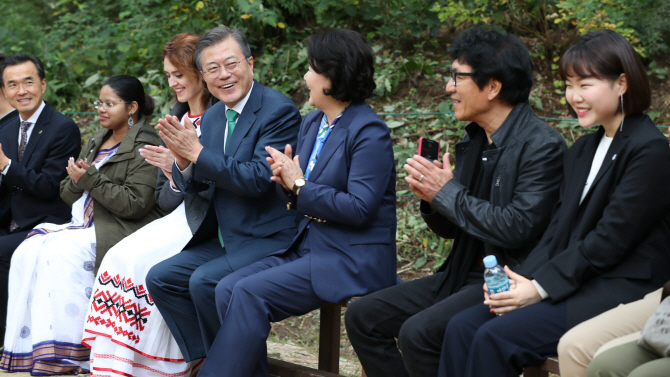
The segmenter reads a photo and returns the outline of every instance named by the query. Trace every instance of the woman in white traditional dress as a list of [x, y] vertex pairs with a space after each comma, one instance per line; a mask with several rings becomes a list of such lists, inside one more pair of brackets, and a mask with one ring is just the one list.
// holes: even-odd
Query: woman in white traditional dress
[[[147, 291], [145, 280], [148, 270], [155, 264], [180, 252], [190, 242], [197, 242], [197, 231], [203, 220], [209, 204], [207, 196], [183, 195], [172, 181], [171, 169], [174, 164], [174, 156], [162, 145], [158, 147], [148, 146], [140, 151], [148, 162], [160, 168], [155, 198], [162, 209], [172, 213], [155, 221], [123, 240], [108, 252], [96, 277], [84, 331], [83, 344], [91, 348], [91, 367], [94, 374], [102, 372], [107, 376], [188, 376], [197, 374], [201, 360], [187, 363], [168, 327]], [[211, 104], [212, 97], [206, 89], [195, 63], [195, 45], [199, 38], [196, 34], [185, 33], [174, 36], [163, 48], [164, 69], [170, 85], [175, 91], [178, 102], [170, 114], [180, 117], [183, 125], [188, 120], [195, 126], [199, 136], [200, 116]]]
[[30, 372], [34, 375], [69, 374], [89, 371], [89, 350], [81, 344], [85, 318], [96, 270], [109, 248], [138, 229], [163, 215], [163, 211], [155, 204], [156, 170], [139, 153], [139, 147], [149, 144], [156, 145], [159, 141], [158, 135], [145, 118], [151, 116], [154, 107], [152, 98], [147, 96], [139, 80], [133, 76], [121, 75], [112, 77], [106, 81], [95, 104], [103, 130], [90, 139], [83, 149], [77, 161], [71, 157], [66, 168], [69, 176], [61, 182], [60, 191], [61, 198], [72, 207], [72, 221], [61, 225], [44, 223], [35, 227], [13, 255], [9, 275], [9, 291], [7, 325], [2, 358], [0, 367], [11, 372]]

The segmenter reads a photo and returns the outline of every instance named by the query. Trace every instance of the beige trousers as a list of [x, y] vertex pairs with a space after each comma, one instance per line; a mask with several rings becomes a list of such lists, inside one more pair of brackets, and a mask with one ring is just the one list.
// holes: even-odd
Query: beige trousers
[[661, 289], [646, 295], [643, 299], [616, 307], [576, 326], [567, 332], [560, 340], [558, 347], [560, 377], [586, 377], [586, 368], [596, 354], [613, 347], [637, 339], [648, 318], [652, 315], [660, 303]]

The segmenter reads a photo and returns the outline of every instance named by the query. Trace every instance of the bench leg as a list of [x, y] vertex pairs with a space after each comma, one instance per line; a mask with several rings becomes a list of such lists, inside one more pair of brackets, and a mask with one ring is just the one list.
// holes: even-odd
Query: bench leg
[[332, 373], [339, 374], [340, 338], [341, 310], [340, 305], [332, 304], [328, 303], [320, 309], [320, 319], [319, 358], [318, 369]]

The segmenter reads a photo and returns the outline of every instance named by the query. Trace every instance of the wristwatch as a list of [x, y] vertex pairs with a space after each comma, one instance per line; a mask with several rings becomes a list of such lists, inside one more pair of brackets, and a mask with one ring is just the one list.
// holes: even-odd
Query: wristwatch
[[301, 178], [297, 178], [294, 182], [294, 185], [292, 189], [293, 193], [297, 195], [297, 191], [306, 184], [306, 180], [302, 177], [299, 177]]

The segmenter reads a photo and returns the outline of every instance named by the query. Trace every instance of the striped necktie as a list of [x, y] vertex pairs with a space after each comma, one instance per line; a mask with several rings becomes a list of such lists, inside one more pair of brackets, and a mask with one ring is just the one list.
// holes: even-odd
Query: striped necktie
[[20, 162], [21, 161], [25, 151], [27, 144], [28, 139], [27, 135], [27, 131], [31, 125], [33, 123], [25, 121], [22, 121], [20, 124], [21, 134], [21, 138], [18, 151], [18, 162]]

